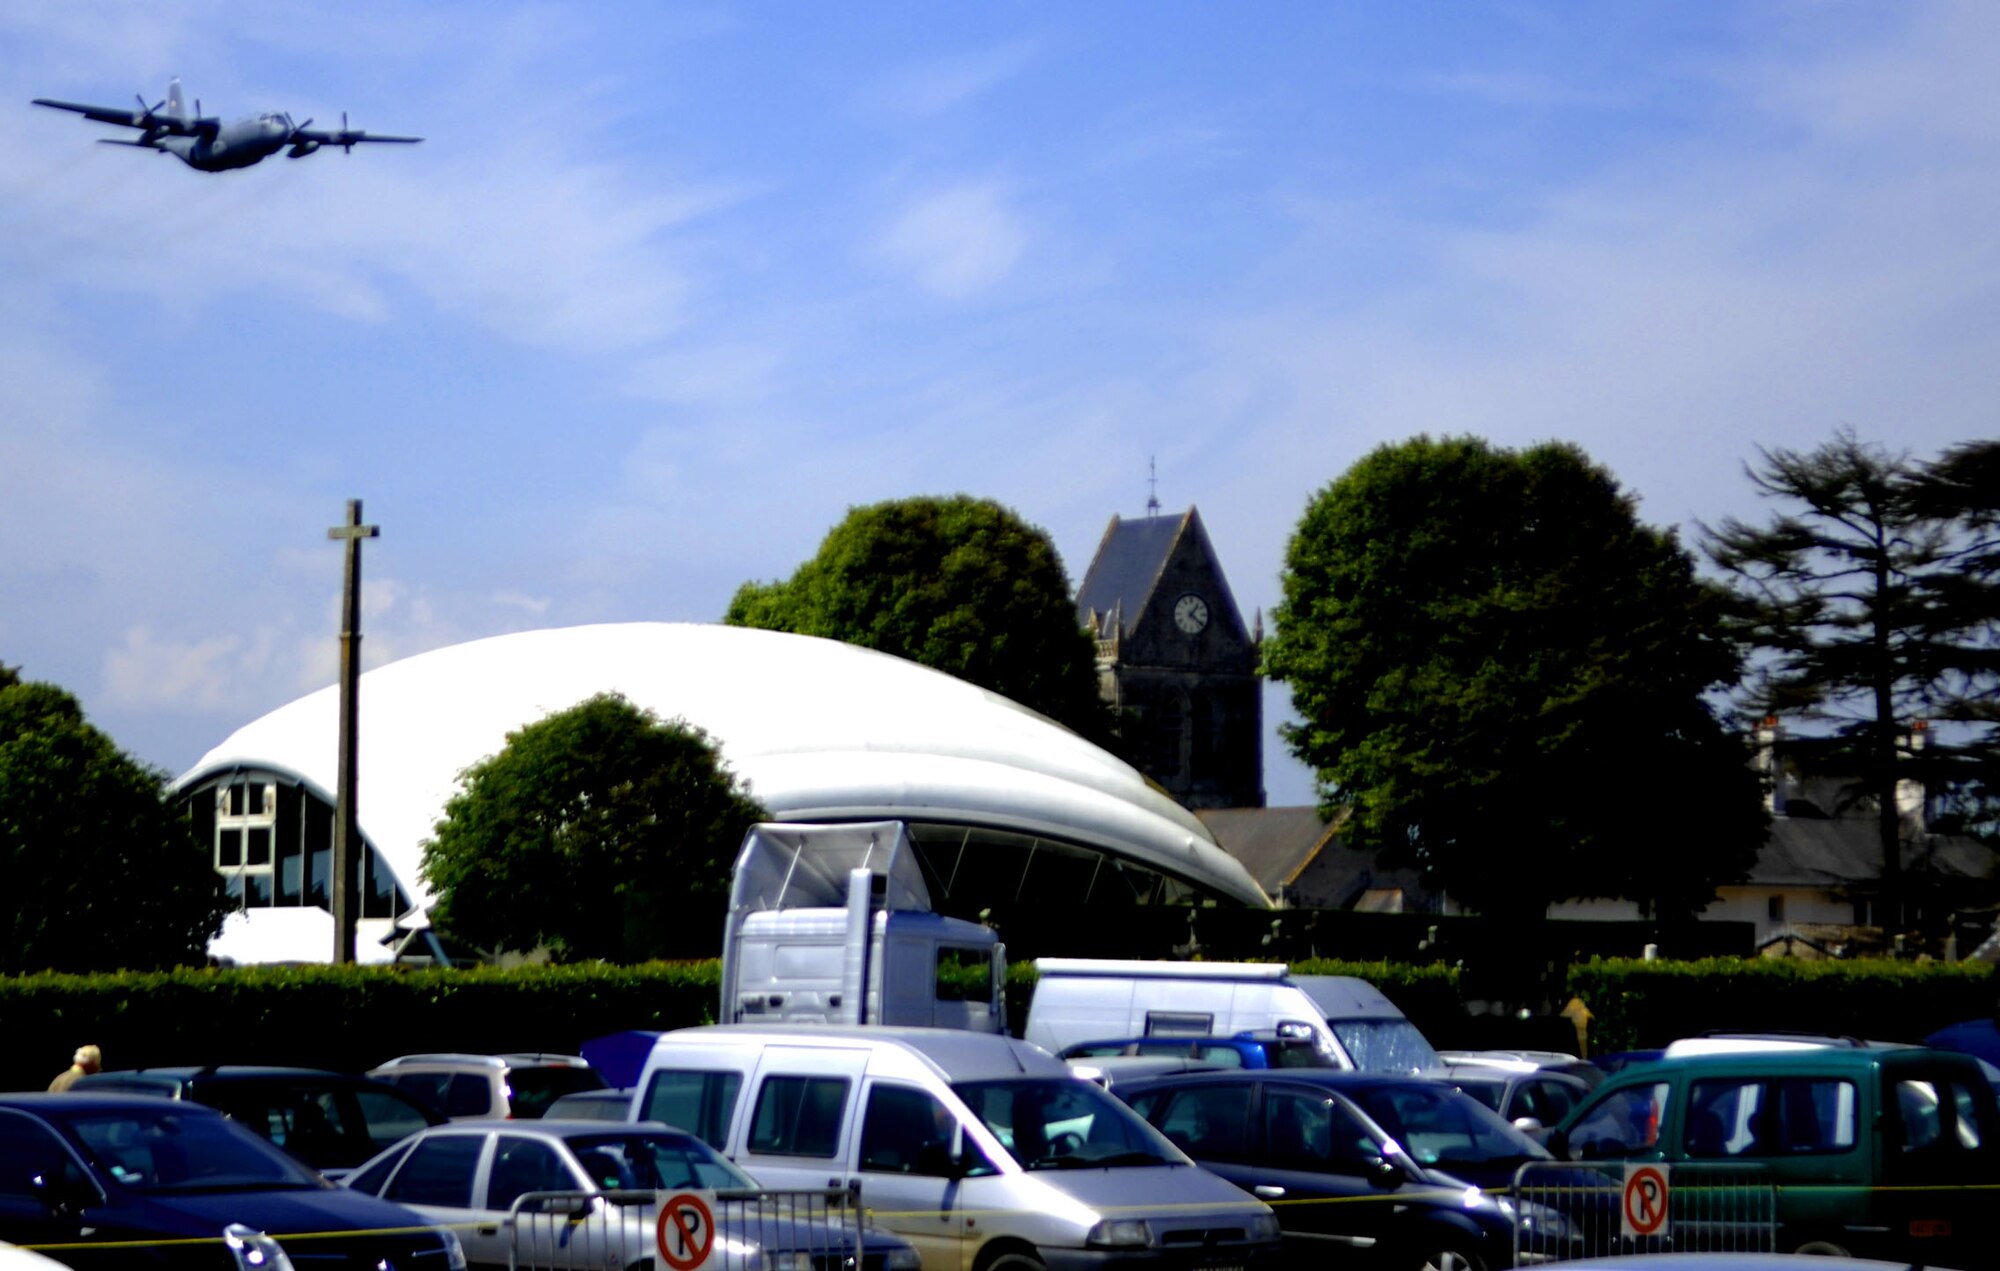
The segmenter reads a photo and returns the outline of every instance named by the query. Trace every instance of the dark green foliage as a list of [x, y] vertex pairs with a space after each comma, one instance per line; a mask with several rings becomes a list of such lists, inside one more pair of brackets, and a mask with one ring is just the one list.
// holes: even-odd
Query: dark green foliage
[[1393, 862], [1419, 864], [1429, 883], [1483, 914], [1535, 917], [1550, 903], [1574, 896], [1627, 897], [1668, 918], [1700, 910], [1718, 885], [1744, 876], [1764, 835], [1766, 820], [1745, 749], [1719, 725], [1703, 694], [1735, 680], [1739, 662], [1718, 634], [1717, 602], [1672, 534], [1643, 525], [1615, 479], [1572, 446], [1552, 443], [1507, 452], [1475, 438], [1417, 439], [1375, 450], [1313, 499], [1288, 547], [1265, 673], [1289, 683], [1300, 722], [1285, 731], [1294, 754], [1316, 770], [1323, 811], [1343, 817], [1343, 841]]
[[600, 695], [511, 733], [503, 750], [465, 770], [433, 838], [424, 844], [423, 874], [440, 898], [432, 916], [447, 936], [481, 948], [523, 951], [545, 945], [559, 960], [602, 959], [619, 962], [711, 951], [726, 903], [729, 871], [747, 829], [769, 815], [726, 769], [704, 732], [680, 721], [665, 722], [616, 695]]
[[663, 1030], [713, 1022], [719, 983], [719, 962], [711, 959], [687, 963], [405, 970], [375, 967], [275, 966], [87, 976], [48, 974], [0, 979], [0, 1034], [9, 1040], [0, 1062], [0, 1089], [42, 1089], [85, 1041], [102, 1046], [108, 1069], [174, 1064], [267, 1063], [362, 1071], [398, 1054], [435, 1051], [575, 1053], [585, 1040], [628, 1029]]
[[1826, 1033], [1876, 1040], [1914, 1042], [1946, 1025], [1993, 1014], [1995, 969], [1985, 962], [1931, 963], [1870, 959], [1810, 962], [1787, 959], [1710, 959], [1687, 962], [1597, 959], [1570, 967], [1568, 984], [1593, 1013], [1589, 1035], [1592, 1055], [1660, 1046], [1674, 1039], [1714, 1031], [1782, 1031]]
[[155, 968], [206, 962], [206, 942], [219, 928], [227, 905], [223, 881], [165, 794], [165, 775], [131, 759], [85, 719], [77, 699], [53, 685], [21, 680], [16, 670], [0, 666], [0, 973], [49, 968], [78, 972], [119, 968]]
[[1093, 644], [1079, 624], [1063, 564], [1049, 536], [995, 501], [959, 496], [910, 498], [853, 508], [788, 580], [742, 586], [723, 619], [729, 624], [823, 636], [902, 657], [992, 690], [1098, 741], [1108, 736], [1110, 714], [1099, 696]]
[[[1990, 795], [2000, 788], [2000, 525], [2000, 443], [1977, 443], [1956, 448], [1929, 465], [1859, 440], [1850, 429], [1813, 451], [1763, 451], [1749, 479], [1783, 509], [1761, 528], [1730, 519], [1707, 532], [1706, 551], [1732, 585], [1732, 633], [1755, 653], [1747, 706], [1805, 724], [1805, 732], [1828, 738], [1815, 760], [1821, 775], [1850, 779], [1843, 804], [1873, 811], [1883, 851], [1882, 889], [1892, 916], [1900, 887], [1898, 781], [1916, 778], [1957, 806], [1961, 820], [1974, 829], [1995, 819]], [[1919, 719], [1933, 723], [1921, 747], [1912, 745], [1911, 723]]]

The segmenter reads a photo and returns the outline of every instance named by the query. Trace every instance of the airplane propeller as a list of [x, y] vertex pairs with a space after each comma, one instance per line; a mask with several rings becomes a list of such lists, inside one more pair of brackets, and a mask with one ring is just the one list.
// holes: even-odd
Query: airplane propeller
[[149, 125], [155, 113], [166, 105], [165, 98], [151, 107], [147, 107], [143, 97], [135, 94], [135, 99], [141, 108], [137, 121], [143, 125]]

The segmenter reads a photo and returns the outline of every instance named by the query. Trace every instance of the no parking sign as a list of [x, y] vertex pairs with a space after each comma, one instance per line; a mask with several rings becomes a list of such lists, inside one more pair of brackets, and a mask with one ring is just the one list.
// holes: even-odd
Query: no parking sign
[[715, 1199], [712, 1192], [683, 1191], [672, 1194], [660, 1205], [656, 1222], [656, 1242], [662, 1262], [673, 1271], [698, 1271], [706, 1262], [713, 1248], [715, 1235], [714, 1212]]
[[1666, 1235], [1669, 1204], [1669, 1166], [1662, 1164], [1626, 1165], [1621, 1207], [1621, 1234], [1627, 1237], [1662, 1237]]

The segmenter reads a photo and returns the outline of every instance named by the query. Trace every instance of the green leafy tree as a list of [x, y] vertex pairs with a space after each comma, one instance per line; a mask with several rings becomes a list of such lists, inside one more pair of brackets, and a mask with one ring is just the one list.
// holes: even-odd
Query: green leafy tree
[[712, 954], [726, 905], [729, 871], [748, 826], [769, 816], [729, 771], [704, 731], [677, 720], [665, 722], [616, 694], [602, 694], [512, 732], [501, 750], [467, 769], [432, 838], [424, 843], [422, 873], [440, 899], [434, 915], [443, 933], [485, 949], [528, 951], [545, 945], [559, 960], [598, 959], [630, 963], [658, 957]]
[[1995, 691], [2000, 679], [2000, 538], [2000, 444], [1980, 443], [1956, 448], [1927, 465], [1843, 431], [1813, 451], [1764, 450], [1747, 475], [1759, 492], [1784, 506], [1766, 525], [1753, 526], [1732, 518], [1706, 532], [1705, 550], [1730, 583], [1734, 634], [1754, 653], [1746, 700], [1755, 709], [1799, 722], [1826, 741], [1816, 760], [1826, 775], [1850, 778], [1842, 802], [1873, 811], [1881, 844], [1883, 920], [1898, 926], [1903, 892], [1898, 784], [1908, 778], [1962, 799], [1972, 824], [1990, 824], [1997, 763]]
[[1099, 694], [1094, 644], [1081, 628], [1062, 561], [1050, 537], [995, 501], [961, 496], [909, 498], [853, 508], [788, 580], [742, 586], [723, 619], [726, 623], [837, 639], [918, 662], [1003, 695], [1100, 742], [1110, 736], [1112, 716]]
[[205, 962], [207, 942], [220, 928], [228, 903], [223, 881], [166, 794], [166, 776], [120, 752], [110, 738], [87, 722], [77, 698], [52, 684], [21, 680], [17, 669], [0, 665], [0, 972], [154, 969]]
[[1532, 917], [1567, 897], [1629, 897], [1662, 918], [1688, 916], [1713, 900], [1715, 885], [1745, 876], [1768, 825], [1745, 746], [1721, 726], [1704, 693], [1735, 681], [1739, 662], [1717, 631], [1716, 600], [1671, 532], [1644, 526], [1614, 478], [1571, 445], [1548, 443], [1508, 452], [1476, 438], [1418, 438], [1377, 449], [1313, 498], [1288, 546], [1273, 634], [1265, 646], [1266, 674], [1289, 683], [1299, 721], [1284, 733], [1295, 755], [1315, 769], [1323, 812], [1342, 817], [1342, 839], [1391, 863], [1420, 866], [1429, 884], [1482, 913]]

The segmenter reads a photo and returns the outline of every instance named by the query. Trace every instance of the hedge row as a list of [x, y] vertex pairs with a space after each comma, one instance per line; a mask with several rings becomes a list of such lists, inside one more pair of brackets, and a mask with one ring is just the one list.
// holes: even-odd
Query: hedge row
[[[166, 1064], [283, 1063], [361, 1071], [393, 1055], [429, 1050], [574, 1052], [586, 1039], [628, 1029], [670, 1029], [713, 1020], [720, 963], [710, 960], [676, 963], [413, 970], [287, 966], [79, 976], [46, 974], [0, 979], [0, 1089], [38, 1089], [63, 1068], [76, 1045], [95, 1042], [113, 1069]], [[1915, 1040], [1946, 1024], [1994, 1013], [1996, 984], [1989, 964], [1725, 959], [1680, 962], [1617, 959], [1577, 964], [1569, 972], [1568, 987], [1593, 1013], [1588, 1046], [1594, 1054], [1657, 1045], [1678, 1036], [1728, 1029], [1832, 1032], [1889, 1040]], [[1292, 964], [1298, 974], [1354, 975], [1378, 985], [1438, 1046], [1529, 1045], [1570, 1049], [1574, 1038], [1566, 1022], [1468, 1015], [1457, 968], [1441, 964], [1314, 960]], [[1036, 980], [1032, 963], [1011, 966], [1006, 997], [1010, 1022], [1018, 1033]]]
[[1787, 959], [1708, 959], [1685, 962], [1606, 959], [1571, 966], [1568, 987], [1591, 1010], [1590, 1051], [1598, 1054], [1661, 1045], [1673, 1039], [1709, 1031], [1794, 1031], [1839, 1034], [1886, 1041], [1915, 1041], [1948, 1024], [1996, 1013], [1994, 967], [1984, 962], [1920, 963], [1882, 959], [1799, 961]]
[[682, 963], [405, 970], [319, 966], [258, 967], [92, 975], [43, 974], [0, 979], [0, 1089], [39, 1089], [66, 1065], [77, 1044], [100, 1044], [110, 1069], [175, 1064], [276, 1063], [361, 1071], [397, 1054], [444, 1050], [483, 1052], [538, 1050], [573, 1053], [583, 1040], [626, 1029], [665, 1029], [713, 1021], [720, 965], [712, 960]]

